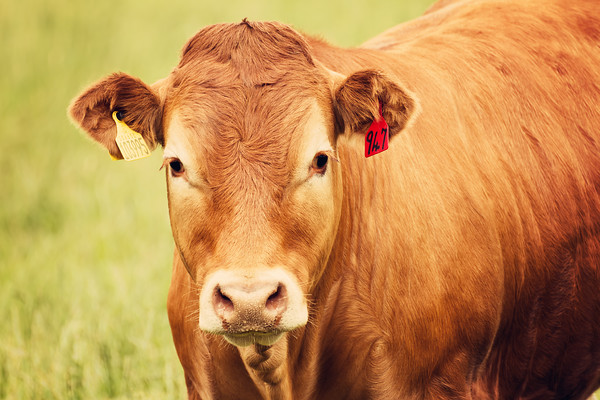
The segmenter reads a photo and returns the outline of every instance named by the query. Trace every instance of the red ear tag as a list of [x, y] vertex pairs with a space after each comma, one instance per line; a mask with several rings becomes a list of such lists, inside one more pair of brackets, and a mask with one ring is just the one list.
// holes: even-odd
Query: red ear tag
[[387, 150], [389, 146], [389, 127], [382, 114], [382, 103], [379, 101], [379, 118], [373, 121], [369, 128], [365, 137], [365, 157], [369, 157]]

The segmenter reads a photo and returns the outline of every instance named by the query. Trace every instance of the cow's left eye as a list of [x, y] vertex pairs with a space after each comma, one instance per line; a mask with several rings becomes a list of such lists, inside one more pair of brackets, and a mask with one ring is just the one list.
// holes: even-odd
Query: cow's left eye
[[182, 163], [179, 159], [174, 158], [169, 161], [169, 166], [171, 170], [172, 175], [174, 176], [178, 176], [182, 175], [184, 171], [184, 167]]
[[318, 153], [313, 159], [311, 167], [314, 173], [317, 173], [323, 175], [326, 171], [329, 158], [327, 154], [323, 153]]

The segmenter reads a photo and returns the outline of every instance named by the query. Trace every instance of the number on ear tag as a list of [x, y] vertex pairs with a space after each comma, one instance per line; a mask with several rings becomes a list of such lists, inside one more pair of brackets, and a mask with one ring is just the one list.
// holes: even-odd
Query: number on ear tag
[[365, 138], [365, 157], [369, 157], [387, 150], [389, 146], [389, 127], [382, 114], [382, 103], [379, 101], [379, 118], [373, 121], [367, 131]]
[[112, 115], [112, 116], [116, 124], [117, 130], [116, 143], [123, 156], [126, 161], [131, 161], [143, 158], [148, 157], [151, 153], [140, 133], [133, 130], [122, 121], [117, 118], [117, 110]]

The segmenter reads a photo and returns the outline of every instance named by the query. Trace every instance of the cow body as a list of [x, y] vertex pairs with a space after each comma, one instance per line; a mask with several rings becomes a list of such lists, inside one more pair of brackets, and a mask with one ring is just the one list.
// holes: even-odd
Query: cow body
[[[276, 181], [271, 160], [281, 157], [271, 137], [260, 137], [257, 155], [226, 134], [218, 136], [221, 153], [205, 169], [206, 180], [223, 205], [206, 206], [178, 193], [176, 174], [168, 179], [171, 218], [176, 242], [168, 309], [175, 345], [184, 370], [190, 399], [363, 399], [367, 398], [414, 399], [584, 399], [600, 385], [600, 52], [600, 5], [593, 1], [453, 1], [437, 4], [424, 17], [389, 30], [357, 49], [341, 49], [305, 36], [305, 51], [317, 69], [332, 77], [333, 99], [307, 103], [305, 110], [334, 110], [324, 124], [334, 126], [333, 150], [339, 162], [328, 165], [334, 201], [313, 206], [328, 229], [312, 231], [270, 203], [296, 196], [291, 173]], [[280, 264], [297, 264], [299, 285], [307, 299], [307, 317], [292, 315], [287, 331], [245, 347], [235, 337], [259, 328], [231, 328], [223, 318], [223, 332], [205, 333], [213, 327], [203, 306], [215, 300], [217, 326], [231, 296], [217, 273], [198, 272], [199, 266], [235, 265], [234, 271], [269, 266], [275, 257], [284, 257]], [[192, 84], [185, 68], [204, 74], [236, 60], [231, 39], [243, 40], [255, 30], [279, 29], [245, 23], [200, 32], [186, 47], [177, 75], [151, 87], [162, 105], [161, 123], [154, 123], [156, 141], [172, 149], [181, 120], [190, 119], [191, 106], [201, 108], [207, 99], [180, 88]], [[364, 159], [364, 121], [354, 124], [344, 106], [368, 93], [354, 92], [350, 84], [367, 80], [362, 70], [378, 70], [402, 90], [401, 101], [384, 91], [377, 96], [394, 135], [386, 152]], [[256, 132], [287, 129], [293, 120], [284, 101], [276, 113], [262, 110], [278, 101], [264, 88], [278, 85], [247, 71], [257, 67], [245, 58], [233, 79], [244, 80], [245, 114], [262, 114]], [[215, 91], [219, 111], [198, 111], [207, 121], [222, 113], [239, 123], [226, 132], [250, 131], [248, 117], [232, 115], [226, 104], [235, 96], [207, 78], [200, 86]], [[211, 226], [196, 229], [192, 235], [175, 221], [190, 210], [210, 210]], [[207, 67], [196, 59], [219, 51], [226, 55]], [[266, 165], [259, 174], [240, 179], [253, 163]], [[384, 110], [398, 100], [404, 119]], [[270, 243], [268, 238], [281, 234], [283, 247]], [[217, 45], [200, 46], [208, 32]], [[282, 30], [281, 44], [298, 33]], [[301, 266], [318, 265], [308, 275]], [[200, 148], [198, 143], [188, 140], [184, 146]], [[292, 80], [282, 90], [296, 90]], [[244, 144], [259, 139], [242, 136]], [[308, 262], [308, 249], [317, 249]], [[278, 290], [268, 297], [279, 301]], [[301, 308], [300, 300], [287, 307]], [[209, 283], [217, 288], [206, 293]]]

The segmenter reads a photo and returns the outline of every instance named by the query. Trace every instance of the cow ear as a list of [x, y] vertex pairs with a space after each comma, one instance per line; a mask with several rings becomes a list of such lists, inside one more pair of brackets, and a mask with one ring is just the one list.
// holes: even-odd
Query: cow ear
[[152, 150], [159, 144], [163, 144], [161, 128], [162, 112], [161, 102], [157, 92], [140, 80], [124, 73], [115, 73], [94, 84], [73, 100], [69, 108], [70, 117], [95, 140], [107, 148], [111, 156], [117, 159], [124, 158], [115, 141], [117, 130], [112, 115], [115, 111], [119, 112], [119, 118], [132, 129], [141, 134], [147, 145]]
[[374, 120], [379, 118], [379, 107], [381, 103], [383, 116], [389, 126], [390, 136], [396, 134], [406, 127], [416, 110], [416, 101], [413, 96], [379, 71], [371, 70], [364, 70], [355, 73], [346, 78], [335, 90], [334, 98], [336, 121], [338, 132], [343, 132], [347, 130], [352, 132], [365, 133], [369, 126]]

